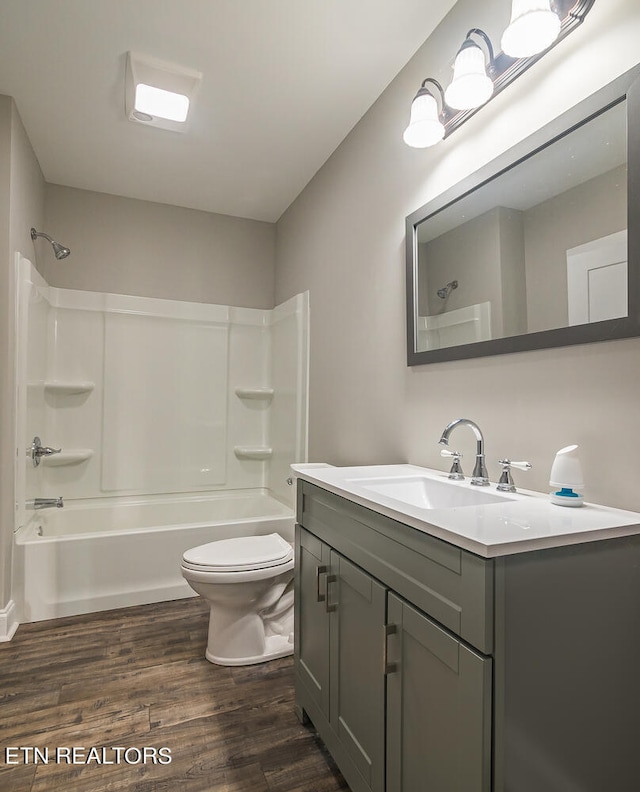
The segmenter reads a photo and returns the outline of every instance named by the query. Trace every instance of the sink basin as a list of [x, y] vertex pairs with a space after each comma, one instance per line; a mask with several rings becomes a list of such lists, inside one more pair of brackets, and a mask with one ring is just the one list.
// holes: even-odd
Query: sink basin
[[349, 482], [371, 492], [414, 506], [427, 509], [441, 509], [498, 503], [512, 499], [507, 496], [497, 494], [480, 487], [473, 487], [465, 482], [442, 481], [416, 474], [402, 477], [349, 479]]

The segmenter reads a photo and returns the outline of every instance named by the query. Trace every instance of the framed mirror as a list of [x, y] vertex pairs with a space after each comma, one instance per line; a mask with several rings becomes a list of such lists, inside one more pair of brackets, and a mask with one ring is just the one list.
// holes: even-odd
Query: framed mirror
[[412, 365], [601, 341], [640, 335], [640, 67], [634, 68], [489, 164], [406, 218], [407, 328], [408, 365]]

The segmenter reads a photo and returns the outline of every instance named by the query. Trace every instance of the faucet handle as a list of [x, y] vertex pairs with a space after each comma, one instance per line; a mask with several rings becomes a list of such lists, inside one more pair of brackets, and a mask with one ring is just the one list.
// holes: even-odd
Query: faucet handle
[[61, 452], [61, 448], [57, 449], [42, 446], [40, 438], [35, 436], [30, 447], [27, 452], [30, 455], [33, 462], [33, 466], [36, 467], [40, 464], [41, 457], [46, 456], [50, 456]]
[[455, 480], [464, 480], [464, 475], [460, 464], [460, 460], [463, 456], [461, 452], [442, 449], [440, 453], [441, 457], [446, 458], [450, 458], [453, 460], [451, 469], [449, 473], [448, 478]]
[[497, 486], [497, 490], [503, 492], [517, 492], [511, 475], [511, 468], [515, 468], [520, 470], [527, 471], [531, 469], [532, 465], [526, 461], [512, 461], [506, 458], [499, 460], [499, 463], [502, 467], [502, 472]]
[[510, 467], [526, 471], [531, 470], [532, 466], [529, 462], [525, 461], [514, 461], [504, 460], [509, 463]]

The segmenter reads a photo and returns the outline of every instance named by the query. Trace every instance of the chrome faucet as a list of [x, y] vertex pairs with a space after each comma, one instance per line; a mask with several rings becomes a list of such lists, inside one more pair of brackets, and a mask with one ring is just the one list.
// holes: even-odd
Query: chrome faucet
[[63, 496], [58, 498], [35, 498], [32, 503], [33, 508], [37, 510], [41, 509], [50, 508], [63, 508], [64, 505], [63, 500]]
[[467, 425], [473, 431], [477, 441], [476, 458], [475, 465], [470, 483], [473, 485], [484, 486], [489, 486], [489, 482], [488, 475], [485, 463], [484, 444], [483, 434], [477, 424], [470, 420], [465, 418], [460, 418], [453, 421], [446, 426], [438, 443], [447, 447], [449, 442], [449, 438], [453, 430], [460, 425]]

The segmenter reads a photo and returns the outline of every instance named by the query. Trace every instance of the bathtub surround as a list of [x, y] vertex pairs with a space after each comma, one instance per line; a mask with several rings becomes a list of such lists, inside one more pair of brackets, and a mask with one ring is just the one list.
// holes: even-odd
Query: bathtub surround
[[[25, 372], [20, 392], [26, 415], [20, 425], [27, 445], [34, 431], [48, 445], [63, 448], [62, 453], [43, 460], [37, 469], [25, 459], [25, 498], [52, 497], [60, 490], [67, 500], [267, 487], [269, 466], [274, 444], [289, 464], [293, 456], [306, 454], [306, 295], [300, 295], [271, 311], [53, 288], [23, 259], [20, 303], [24, 315], [20, 348], [26, 356], [20, 370]], [[281, 482], [271, 482], [291, 505], [292, 495], [285, 482], [289, 469], [280, 461]], [[262, 458], [251, 458], [251, 451], [263, 451]]]
[[[487, 440], [487, 465], [493, 482], [499, 478], [498, 458], [505, 456], [530, 460], [527, 488], [544, 491], [556, 449], [573, 441], [580, 444], [589, 500], [637, 511], [636, 471], [640, 468], [640, 413], [637, 408], [639, 339], [634, 339], [406, 368], [404, 222], [406, 216], [638, 63], [636, 42], [640, 34], [640, 6], [633, 0], [595, 3], [584, 23], [447, 140], [430, 150], [411, 150], [401, 141], [411, 99], [425, 74], [446, 82], [450, 77], [450, 58], [469, 26], [469, 18], [496, 40], [508, 20], [508, 2], [460, 0], [278, 222], [276, 300], [309, 288], [313, 299], [310, 383], [310, 458], [340, 464], [407, 462], [442, 469], [437, 442], [442, 427], [457, 415], [468, 415], [482, 426]], [[473, 458], [473, 438], [461, 438], [460, 451]], [[613, 414], [625, 431], [608, 431]], [[612, 465], [611, 459], [625, 459], [623, 467]]]
[[[298, 295], [273, 311], [54, 288], [49, 286], [26, 259], [19, 259], [18, 448], [28, 447], [35, 434], [62, 452], [43, 459], [37, 469], [26, 455], [17, 462], [17, 539], [13, 596], [24, 620], [40, 619], [190, 595], [190, 590], [180, 577], [179, 558], [189, 547], [218, 539], [279, 531], [292, 537], [293, 490], [286, 482], [291, 462], [306, 459], [307, 295]], [[65, 508], [54, 514], [24, 507], [36, 498], [50, 498], [64, 496]], [[234, 514], [219, 514], [227, 493], [241, 509]], [[250, 522], [271, 515], [282, 516], [282, 526]], [[209, 498], [209, 514], [193, 514], [193, 506]], [[254, 495], [253, 505], [244, 509], [237, 495]], [[146, 517], [156, 504], [156, 516]], [[266, 497], [267, 490], [281, 502]]]

